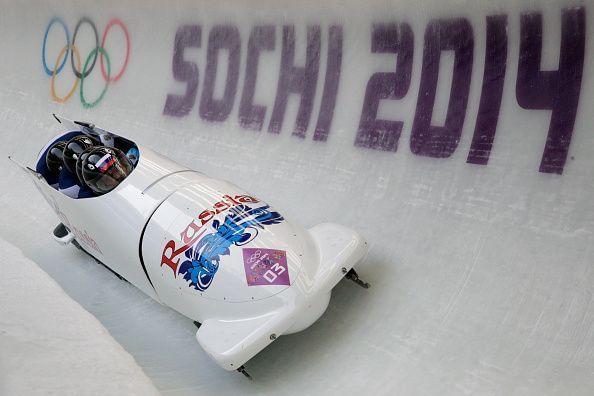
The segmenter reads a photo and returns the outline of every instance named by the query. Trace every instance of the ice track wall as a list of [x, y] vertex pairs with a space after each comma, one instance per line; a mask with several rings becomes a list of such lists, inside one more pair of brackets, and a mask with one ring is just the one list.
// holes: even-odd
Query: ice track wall
[[[374, 285], [368, 293], [341, 285], [324, 319], [310, 331], [274, 346], [251, 363], [262, 380], [257, 391], [290, 394], [302, 375], [311, 379], [314, 394], [326, 391], [419, 394], [589, 394], [594, 385], [593, 237], [594, 227], [594, 115], [594, 1], [303, 1], [291, 3], [269, 1], [185, 2], [127, 1], [111, 2], [3, 2], [0, 16], [0, 81], [2, 157], [12, 154], [30, 164], [40, 148], [57, 130], [50, 113], [90, 121], [145, 144], [207, 174], [232, 181], [281, 209], [286, 216], [308, 226], [324, 221], [340, 222], [361, 231], [372, 247], [359, 272]], [[22, 175], [1, 158], [5, 174], [1, 180], [2, 236], [21, 247], [49, 248], [41, 242], [56, 221]]]

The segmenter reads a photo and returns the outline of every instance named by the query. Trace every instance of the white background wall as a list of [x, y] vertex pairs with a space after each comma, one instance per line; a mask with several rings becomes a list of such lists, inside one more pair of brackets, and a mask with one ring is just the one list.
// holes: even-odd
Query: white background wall
[[[189, 2], [120, 1], [116, 2], [3, 2], [0, 17], [0, 109], [1, 145], [0, 235], [21, 248], [100, 321], [135, 358], [164, 394], [240, 392], [273, 394], [370, 392], [374, 394], [589, 394], [594, 384], [594, 312], [592, 307], [594, 210], [592, 117], [593, 89], [592, 1], [481, 1], [321, 2], [271, 3], [267, 1]], [[77, 252], [57, 248], [48, 237], [57, 220], [24, 175], [5, 158], [8, 154], [31, 164], [40, 147], [59, 130], [50, 113], [87, 120], [153, 148], [207, 174], [232, 181], [278, 208], [286, 216], [308, 227], [324, 220], [342, 223], [360, 231], [370, 241], [370, 252], [359, 273], [374, 286], [368, 292], [347, 283], [339, 285], [324, 317], [305, 333], [281, 338], [247, 364], [255, 383], [216, 368], [194, 341], [192, 323], [149, 300]], [[539, 12], [544, 17], [542, 69], [555, 71], [559, 62], [562, 8], [583, 6], [586, 12], [585, 53], [581, 93], [567, 160], [562, 175], [538, 172], [552, 112], [522, 109], [516, 98], [521, 14]], [[459, 146], [449, 159], [413, 155], [409, 143], [420, 86], [425, 28], [434, 19], [466, 18], [473, 28], [474, 50], [468, 105]], [[54, 103], [50, 94], [50, 77], [42, 70], [41, 55], [44, 31], [53, 16], [62, 17], [72, 33], [78, 20], [86, 15], [96, 22], [100, 36], [110, 18], [119, 17], [129, 29], [131, 44], [129, 63], [121, 79], [109, 87], [104, 100], [91, 110], [82, 106], [77, 93], [65, 104]], [[354, 146], [368, 78], [378, 71], [393, 72], [395, 56], [372, 54], [370, 42], [373, 23], [408, 22], [415, 36], [411, 84], [403, 100], [381, 101], [379, 117], [405, 122], [396, 153]], [[306, 25], [321, 25], [320, 72], [310, 126], [304, 139], [291, 135], [299, 98], [291, 96], [280, 134], [266, 132], [278, 88], [283, 24], [296, 26], [296, 64], [304, 63]], [[507, 68], [497, 131], [488, 166], [466, 164], [479, 108], [485, 61], [486, 16], [500, 14], [508, 15]], [[203, 121], [198, 110], [204, 82], [208, 33], [217, 23], [237, 26], [241, 39], [239, 86], [231, 114], [223, 123]], [[252, 26], [264, 24], [276, 27], [276, 49], [261, 55], [255, 101], [267, 107], [263, 131], [244, 130], [238, 123], [239, 103], [243, 87], [248, 39]], [[175, 81], [172, 72], [175, 33], [186, 23], [202, 26], [202, 48], [187, 51], [184, 59], [197, 64], [200, 75], [196, 104], [185, 117], [163, 116], [167, 94], [183, 94], [186, 84]], [[329, 25], [343, 26], [342, 67], [333, 122], [326, 143], [312, 140], [323, 88]], [[442, 58], [433, 123], [444, 123], [453, 61], [451, 52]], [[114, 68], [122, 66], [125, 49], [122, 31], [114, 28], [108, 37], [108, 49]], [[46, 52], [51, 68], [64, 42], [62, 31], [55, 25], [48, 36]], [[83, 59], [94, 46], [90, 26], [82, 25], [76, 41]], [[98, 69], [85, 80], [85, 95], [96, 98], [103, 84]], [[68, 62], [55, 87], [63, 94], [74, 81]], [[221, 55], [214, 96], [221, 93], [227, 61]]]

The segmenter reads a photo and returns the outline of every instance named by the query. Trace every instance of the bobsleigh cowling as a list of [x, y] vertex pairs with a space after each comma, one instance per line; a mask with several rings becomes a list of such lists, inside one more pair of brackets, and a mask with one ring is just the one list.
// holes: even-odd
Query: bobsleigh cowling
[[[54, 188], [39, 169], [27, 169], [35, 185], [56, 213], [61, 223], [54, 233], [55, 239], [64, 244], [74, 241], [83, 250], [154, 299], [200, 324], [195, 337], [203, 349], [222, 367], [228, 370], [242, 369], [243, 364], [280, 336], [300, 331], [314, 323], [327, 308], [332, 288], [345, 276], [365, 286], [358, 278], [352, 267], [366, 255], [367, 243], [355, 231], [337, 224], [326, 223], [317, 225], [307, 230], [289, 221], [279, 212], [261, 200], [228, 182], [212, 178], [178, 164], [146, 147], [136, 146], [140, 155], [134, 169], [113, 191], [103, 195], [75, 199]], [[77, 132], [98, 136], [119, 137], [92, 125], [56, 117], [68, 133]]]

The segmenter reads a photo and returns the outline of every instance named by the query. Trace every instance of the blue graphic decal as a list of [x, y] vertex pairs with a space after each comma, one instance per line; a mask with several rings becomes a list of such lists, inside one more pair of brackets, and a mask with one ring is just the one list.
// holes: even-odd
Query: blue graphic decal
[[178, 274], [183, 274], [183, 279], [189, 282], [189, 286], [197, 290], [204, 291], [210, 286], [219, 266], [221, 256], [230, 254], [231, 245], [241, 246], [250, 242], [258, 236], [258, 229], [264, 229], [264, 226], [281, 223], [284, 219], [278, 212], [270, 211], [270, 207], [266, 205], [256, 208], [252, 208], [246, 205], [239, 205], [230, 209], [222, 224], [216, 219], [212, 223], [215, 232], [206, 235], [185, 252], [186, 260], [180, 265]]

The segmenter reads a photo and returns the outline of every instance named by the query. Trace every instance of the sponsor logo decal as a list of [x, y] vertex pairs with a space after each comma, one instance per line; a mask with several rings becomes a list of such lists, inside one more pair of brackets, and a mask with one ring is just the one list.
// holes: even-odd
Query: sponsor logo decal
[[89, 248], [102, 255], [103, 253], [97, 242], [94, 239], [84, 228], [81, 229], [73, 225], [65, 214], [61, 210], [57, 204], [54, 199], [50, 199], [53, 207], [61, 222], [75, 235], [75, 239], [84, 247]]
[[243, 246], [254, 240], [260, 231], [267, 226], [279, 223], [285, 219], [277, 212], [271, 210], [269, 206], [252, 197], [244, 195], [237, 195], [233, 197], [225, 195], [222, 200], [214, 204], [211, 209], [207, 209], [200, 213], [180, 234], [181, 246], [178, 247], [174, 239], [167, 242], [163, 250], [160, 267], [167, 266], [173, 271], [174, 278], [179, 274], [188, 282], [188, 286], [200, 291], [205, 291], [210, 286], [219, 267], [221, 256], [232, 255], [232, 246]]
[[246, 278], [248, 286], [274, 285], [290, 285], [289, 273], [287, 263], [286, 252], [281, 250], [253, 248], [243, 248], [243, 255]]

